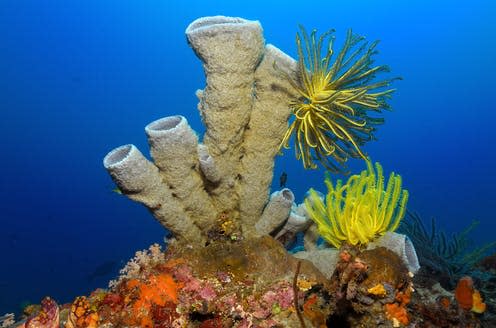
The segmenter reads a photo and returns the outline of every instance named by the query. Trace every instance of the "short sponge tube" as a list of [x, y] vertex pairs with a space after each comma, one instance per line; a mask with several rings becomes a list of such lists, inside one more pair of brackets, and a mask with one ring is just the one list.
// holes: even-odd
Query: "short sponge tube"
[[169, 188], [163, 183], [162, 178], [157, 167], [145, 158], [139, 150], [132, 143], [115, 148], [106, 155], [103, 161], [104, 166], [116, 184], [127, 197], [144, 205], [152, 212], [154, 216], [162, 225], [173, 233], [176, 238], [194, 242], [203, 242], [204, 240], [198, 227], [196, 227], [183, 209], [177, 198], [172, 195]]
[[298, 232], [306, 230], [313, 222], [309, 217], [306, 211], [305, 204], [303, 203], [299, 205], [293, 204], [293, 205], [288, 218], [284, 224], [284, 225], [280, 230], [275, 236], [276, 239], [284, 238], [286, 234], [295, 236]]
[[[393, 252], [400, 257], [407, 268], [413, 274], [417, 272], [420, 267], [415, 249], [409, 238], [405, 235], [389, 231], [382, 236], [367, 245], [368, 250], [374, 249], [379, 247], [383, 247]], [[311, 261], [324, 275], [330, 278], [335, 270], [337, 262], [339, 261], [339, 250], [334, 248], [318, 248], [316, 244], [312, 241], [312, 246], [309, 248], [305, 242], [305, 251], [298, 252], [293, 255], [297, 258], [304, 259]], [[316, 226], [314, 223], [309, 229], [316, 230]]]
[[152, 157], [165, 181], [174, 191], [174, 193], [181, 202], [186, 212], [199, 227], [203, 230], [208, 229], [213, 222], [216, 215], [215, 210], [207, 193], [205, 190], [199, 168], [198, 147], [198, 138], [194, 130], [190, 127], [186, 118], [180, 115], [175, 115], [162, 118], [152, 122], [145, 127], [145, 131], [148, 137]]
[[289, 216], [295, 197], [291, 190], [287, 188], [283, 189], [272, 194], [268, 203], [264, 209], [262, 215], [260, 219], [255, 225], [255, 229], [258, 235], [268, 235], [287, 220]]
[[198, 144], [198, 154], [199, 158], [200, 168], [206, 179], [212, 183], [218, 183], [222, 178], [215, 164], [215, 161], [208, 151], [208, 147], [202, 144]]
[[369, 243], [367, 249], [373, 249], [379, 247], [384, 247], [392, 251], [398, 255], [402, 259], [404, 263], [407, 267], [410, 272], [415, 273], [420, 269], [419, 261], [413, 244], [408, 236], [394, 232], [388, 231], [382, 236], [373, 242]]
[[175, 115], [158, 119], [148, 124], [145, 128], [145, 132], [148, 138], [152, 157], [156, 165], [167, 177], [169, 183], [177, 184], [177, 182], [182, 181], [183, 176], [190, 174], [190, 167], [197, 164], [197, 149], [198, 139], [194, 131], [189, 125], [185, 117], [179, 115]]
[[154, 179], [158, 173], [157, 168], [143, 156], [139, 150], [133, 144], [128, 144], [116, 148], [109, 152], [104, 158], [103, 163], [105, 167], [118, 187], [125, 193], [139, 193], [146, 189], [151, 185], [155, 183]]

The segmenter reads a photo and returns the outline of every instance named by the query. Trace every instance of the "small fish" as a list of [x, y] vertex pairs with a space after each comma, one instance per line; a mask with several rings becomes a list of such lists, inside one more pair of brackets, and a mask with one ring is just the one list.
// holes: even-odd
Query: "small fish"
[[121, 190], [117, 187], [116, 186], [113, 190], [112, 188], [112, 192], [114, 192], [121, 195], [123, 194]]
[[287, 173], [283, 171], [281, 175], [280, 176], [280, 186], [281, 188], [285, 188], [286, 187], [287, 177]]
[[97, 278], [107, 276], [111, 274], [116, 272], [119, 264], [118, 262], [113, 260], [109, 260], [102, 263], [95, 268], [93, 272], [86, 276], [87, 281], [92, 281], [96, 279]]

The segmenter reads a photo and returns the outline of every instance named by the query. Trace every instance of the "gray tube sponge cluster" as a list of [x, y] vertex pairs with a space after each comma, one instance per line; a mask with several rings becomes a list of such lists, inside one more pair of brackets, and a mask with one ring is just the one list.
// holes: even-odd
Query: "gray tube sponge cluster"
[[[282, 190], [282, 200], [273, 200], [266, 206], [273, 174], [273, 161], [287, 126], [287, 120], [290, 114], [289, 104], [296, 95], [286, 77], [295, 75], [297, 62], [275, 47], [265, 44], [260, 22], [233, 17], [215, 16], [197, 19], [186, 28], [187, 40], [203, 64], [207, 85], [196, 93], [199, 99], [198, 106], [206, 131], [201, 142], [184, 117], [178, 115], [162, 118], [147, 125], [145, 129], [151, 151], [152, 162], [148, 161], [134, 145], [127, 145], [116, 148], [105, 157], [104, 165], [117, 185], [128, 197], [145, 205], [161, 223], [175, 235], [176, 239], [193, 243], [204, 243], [221, 212], [236, 222], [244, 237], [251, 237], [270, 232], [274, 225], [283, 223], [288, 217], [294, 197], [289, 189]], [[283, 213], [273, 210], [276, 205], [285, 207]]]

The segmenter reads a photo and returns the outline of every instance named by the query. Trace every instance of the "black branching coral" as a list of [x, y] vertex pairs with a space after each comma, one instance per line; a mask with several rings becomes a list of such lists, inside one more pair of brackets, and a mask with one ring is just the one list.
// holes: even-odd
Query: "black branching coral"
[[388, 88], [393, 79], [375, 81], [376, 73], [389, 71], [388, 66], [374, 66], [373, 55], [377, 53], [376, 48], [378, 41], [368, 43], [364, 37], [354, 34], [349, 30], [342, 49], [335, 55], [333, 47], [334, 42], [333, 29], [318, 37], [315, 29], [309, 35], [302, 26], [296, 36], [298, 56], [298, 75], [296, 79], [288, 78], [300, 97], [291, 103], [292, 119], [281, 143], [280, 147], [289, 148], [290, 139], [294, 136], [296, 157], [302, 161], [305, 168], [317, 168], [316, 162], [320, 162], [324, 167], [332, 172], [344, 172], [347, 158], [366, 158], [360, 147], [368, 141], [374, 139], [373, 133], [376, 125], [383, 123], [383, 118], [368, 116], [370, 110], [377, 113], [389, 108], [386, 101], [394, 90]]
[[441, 278], [442, 285], [446, 288], [454, 288], [458, 280], [462, 277], [468, 275], [472, 277], [479, 277], [481, 272], [477, 272], [476, 264], [480, 262], [484, 257], [496, 248], [496, 241], [483, 244], [476, 246], [470, 236], [471, 232], [476, 228], [479, 223], [478, 221], [474, 221], [466, 228], [462, 231], [448, 236], [445, 231], [439, 229], [435, 219], [432, 217], [429, 228], [425, 225], [422, 219], [417, 213], [407, 212], [406, 218], [402, 222], [398, 230], [406, 235], [408, 235], [414, 245], [418, 255], [421, 267], [427, 272]]

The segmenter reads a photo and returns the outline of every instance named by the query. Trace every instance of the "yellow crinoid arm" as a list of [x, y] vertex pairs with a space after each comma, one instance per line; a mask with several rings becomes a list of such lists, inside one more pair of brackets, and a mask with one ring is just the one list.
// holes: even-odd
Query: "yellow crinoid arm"
[[396, 230], [405, 213], [408, 196], [407, 190], [402, 189], [402, 180], [400, 176], [394, 173], [390, 174], [386, 187], [385, 186], [382, 166], [378, 163], [374, 165], [367, 159], [367, 170], [362, 171], [359, 175], [351, 175], [345, 184], [338, 180], [335, 185], [327, 174], [325, 181], [328, 191], [325, 198], [311, 188], [305, 201], [305, 206], [310, 217], [317, 225], [319, 233], [328, 243], [339, 249], [343, 243], [362, 246], [367, 244], [387, 232]]
[[393, 79], [375, 80], [376, 74], [389, 71], [387, 66], [374, 66], [372, 57], [376, 54], [377, 42], [368, 43], [364, 37], [354, 34], [349, 30], [343, 45], [339, 51], [334, 52], [334, 41], [333, 30], [328, 31], [317, 37], [316, 29], [308, 33], [300, 26], [300, 32], [296, 34], [296, 40], [298, 59], [298, 73], [296, 79], [291, 78], [288, 74], [284, 74], [299, 96], [289, 105], [293, 114], [280, 147], [289, 147], [289, 140], [293, 138], [297, 158], [301, 159], [305, 168], [317, 168], [317, 162], [332, 172], [346, 173], [345, 163], [350, 158], [367, 158], [361, 148], [367, 141], [374, 140], [373, 133], [376, 125], [382, 124], [383, 119], [369, 116], [368, 111], [379, 113], [388, 107], [386, 101], [394, 90], [388, 88]]

